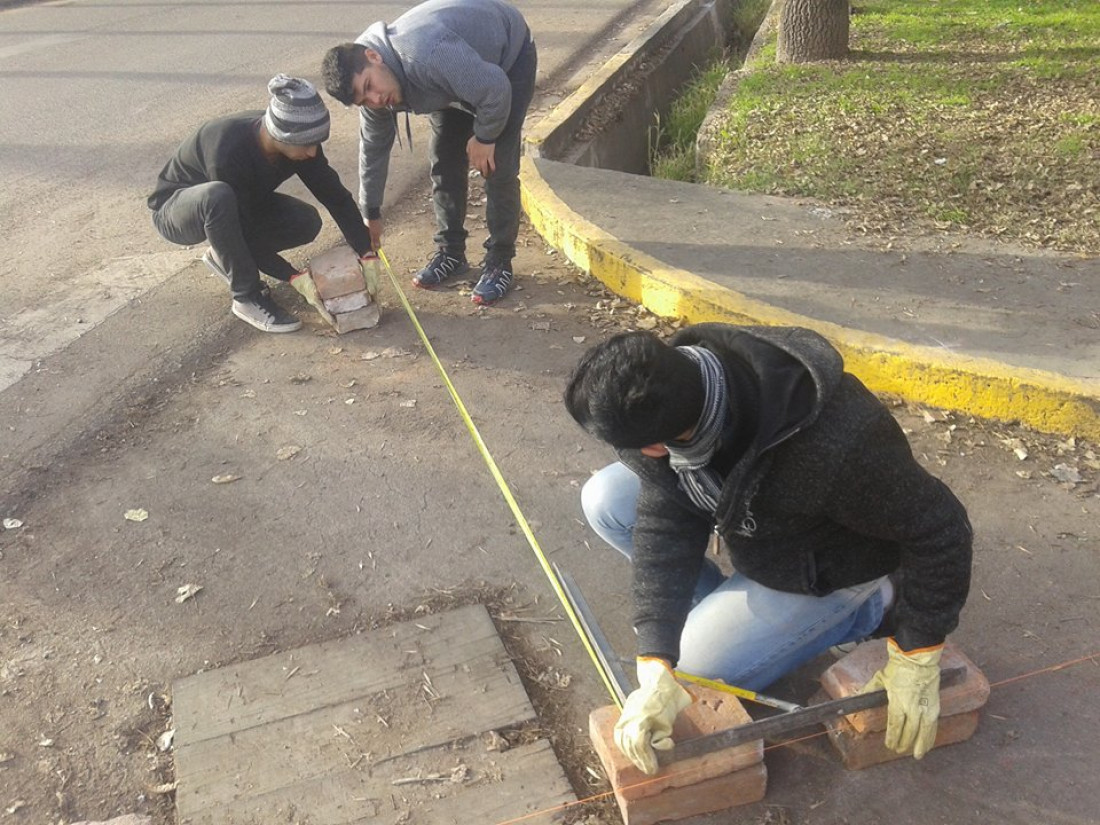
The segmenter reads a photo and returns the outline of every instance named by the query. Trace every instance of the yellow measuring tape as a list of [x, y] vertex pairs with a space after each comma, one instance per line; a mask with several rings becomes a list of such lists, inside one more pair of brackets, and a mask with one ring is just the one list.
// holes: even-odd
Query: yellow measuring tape
[[[573, 607], [558, 576], [547, 559], [500, 471], [421, 325], [414, 310], [395, 275], [384, 251], [379, 248], [378, 255], [404, 308], [440, 375], [456, 407], [490, 472], [539, 562], [561, 604], [616, 706], [622, 706], [612, 678], [608, 673]], [[759, 703], [786, 710], [799, 709], [798, 705], [720, 682], [684, 673], [677, 670], [676, 675], [682, 679], [725, 692]]]
[[401, 302], [443, 381], [461, 417], [529, 544], [533, 550], [544, 572], [590, 657], [615, 704], [621, 707], [611, 678], [604, 668], [568, 598], [560, 581], [548, 561], [498, 467], [436, 353], [395, 275], [383, 250], [379, 249], [378, 254]]

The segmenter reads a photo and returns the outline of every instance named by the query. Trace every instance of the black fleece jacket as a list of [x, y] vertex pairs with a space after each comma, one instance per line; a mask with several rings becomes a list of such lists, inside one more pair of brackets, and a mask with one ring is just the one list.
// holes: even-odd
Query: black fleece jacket
[[670, 343], [705, 347], [725, 364], [735, 412], [755, 428], [747, 446], [721, 447], [710, 464], [726, 476], [715, 516], [698, 509], [681, 489], [667, 458], [648, 458], [636, 450], [620, 450], [620, 459], [640, 476], [641, 486], [634, 537], [634, 602], [639, 654], [679, 660], [679, 640], [712, 530], [720, 535], [738, 572], [774, 590], [821, 595], [902, 570], [895, 638], [904, 651], [939, 644], [955, 628], [969, 589], [972, 531], [964, 508], [949, 488], [918, 465], [899, 426], [884, 405], [844, 368], [840, 354], [818, 334], [805, 329], [701, 324], [681, 330]]

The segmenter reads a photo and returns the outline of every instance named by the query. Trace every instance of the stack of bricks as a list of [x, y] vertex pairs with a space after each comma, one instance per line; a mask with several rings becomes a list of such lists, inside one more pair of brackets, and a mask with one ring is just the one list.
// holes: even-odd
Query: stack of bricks
[[[984, 706], [991, 692], [988, 680], [972, 661], [953, 643], [947, 642], [940, 661], [941, 670], [963, 667], [965, 674], [961, 682], [940, 691], [940, 714], [934, 748], [969, 740], [977, 728], [980, 708]], [[841, 756], [845, 767], [856, 770], [907, 756], [887, 749], [884, 744], [887, 712], [885, 707], [878, 707], [826, 722], [830, 740]], [[822, 676], [822, 685], [826, 695], [814, 699], [840, 699], [857, 693], [887, 661], [886, 640], [876, 640], [859, 645], [853, 652], [830, 667]]]
[[358, 257], [349, 247], [341, 245], [318, 256], [310, 261], [309, 270], [325, 309], [331, 318], [327, 318], [340, 334], [376, 326], [381, 318], [379, 308], [368, 293]]
[[[700, 756], [671, 762], [653, 776], [647, 776], [634, 766], [614, 745], [613, 728], [619, 717], [618, 707], [606, 706], [592, 712], [589, 721], [590, 737], [613, 788], [625, 825], [649, 825], [723, 810], [761, 800], [765, 795], [767, 774], [763, 759], [763, 741], [759, 740]], [[690, 685], [697, 700], [677, 717], [673, 732], [673, 741], [684, 741], [748, 723], [752, 720], [736, 697], [712, 689]]]

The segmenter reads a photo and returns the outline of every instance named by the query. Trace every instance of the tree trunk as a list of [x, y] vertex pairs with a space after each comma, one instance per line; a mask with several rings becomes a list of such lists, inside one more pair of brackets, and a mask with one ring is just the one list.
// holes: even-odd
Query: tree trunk
[[778, 30], [777, 63], [796, 63], [820, 60], [842, 59], [848, 55], [849, 23], [849, 0], [786, 0], [781, 12]]

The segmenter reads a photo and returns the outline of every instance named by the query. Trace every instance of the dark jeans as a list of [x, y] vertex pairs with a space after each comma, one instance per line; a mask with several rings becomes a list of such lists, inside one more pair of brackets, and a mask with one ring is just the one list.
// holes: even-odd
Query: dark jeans
[[160, 235], [173, 243], [189, 245], [208, 241], [230, 277], [233, 296], [237, 299], [255, 298], [261, 291], [260, 271], [279, 280], [288, 281], [298, 270], [277, 253], [312, 242], [320, 232], [322, 220], [316, 208], [288, 195], [275, 192], [266, 196], [262, 206], [246, 214], [242, 213], [236, 191], [227, 183], [214, 181], [177, 190], [153, 215], [153, 222]]
[[[495, 144], [495, 172], [485, 180], [486, 218], [489, 234], [484, 244], [487, 259], [508, 263], [514, 258], [521, 211], [520, 187], [518, 176], [522, 148], [521, 137], [522, 127], [534, 92], [537, 67], [537, 52], [534, 42], [529, 42], [508, 75], [512, 86], [511, 109], [506, 125]], [[465, 111], [449, 108], [430, 114], [431, 129], [430, 154], [433, 203], [438, 229], [434, 239], [438, 247], [454, 254], [464, 254], [468, 234], [464, 227], [467, 209], [469, 165], [465, 147], [473, 134], [474, 117]]]

